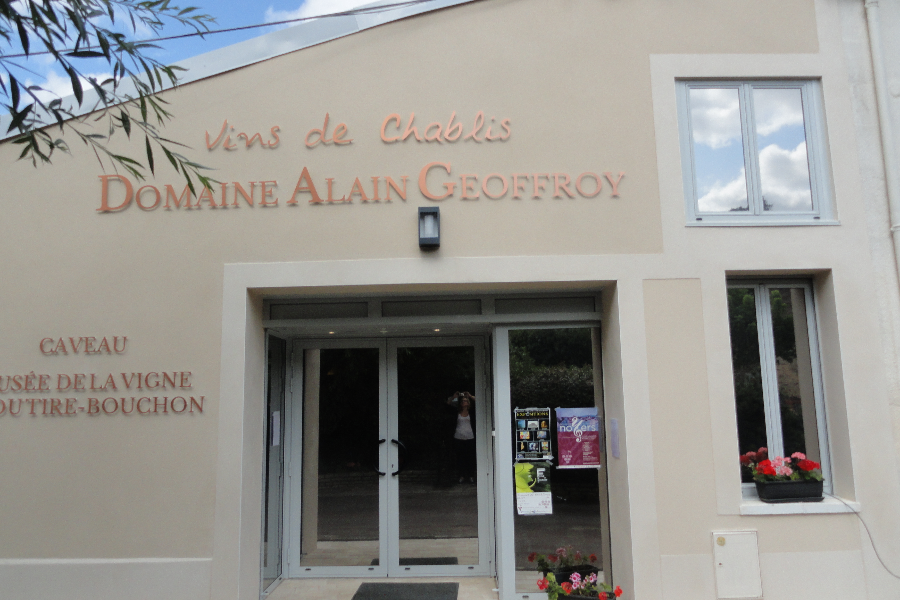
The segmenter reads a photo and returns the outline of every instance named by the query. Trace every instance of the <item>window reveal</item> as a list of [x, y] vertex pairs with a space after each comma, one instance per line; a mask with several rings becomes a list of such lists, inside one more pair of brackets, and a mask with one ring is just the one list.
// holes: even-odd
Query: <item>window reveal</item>
[[[811, 286], [807, 284], [788, 284], [780, 282], [758, 283], [731, 282], [728, 291], [728, 301], [737, 420], [740, 454], [767, 446], [770, 456], [789, 456], [796, 452], [804, 453], [811, 460], [822, 463], [824, 475], [828, 477], [828, 462], [822, 388], [816, 339]], [[743, 478], [745, 482], [751, 481], [746, 472]]]

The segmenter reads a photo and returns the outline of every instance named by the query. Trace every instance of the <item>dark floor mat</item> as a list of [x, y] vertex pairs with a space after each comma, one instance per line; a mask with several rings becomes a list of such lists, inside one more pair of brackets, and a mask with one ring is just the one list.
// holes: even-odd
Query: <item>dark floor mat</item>
[[[398, 563], [402, 566], [416, 566], [439, 565], [458, 565], [459, 563], [457, 557], [442, 557], [422, 558], [418, 557], [406, 558], [401, 557]], [[380, 565], [378, 558], [372, 560], [371, 565]]]
[[459, 583], [362, 583], [354, 595], [352, 600], [457, 600]]

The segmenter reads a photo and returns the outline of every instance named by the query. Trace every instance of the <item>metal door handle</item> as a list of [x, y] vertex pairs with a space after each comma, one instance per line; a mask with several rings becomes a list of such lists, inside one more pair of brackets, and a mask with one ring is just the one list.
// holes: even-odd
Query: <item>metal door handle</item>
[[[397, 446], [405, 454], [407, 450], [406, 446], [400, 441], [395, 439], [391, 439], [391, 443]], [[397, 468], [399, 469], [391, 473], [392, 476], [397, 476], [402, 470], [402, 468]], [[400, 463], [398, 455], [398, 464]]]
[[[387, 473], [380, 471], [377, 467], [373, 466], [373, 470], [380, 476], [384, 477]], [[387, 441], [385, 440], [387, 439], [379, 439], [378, 442], [379, 446]]]

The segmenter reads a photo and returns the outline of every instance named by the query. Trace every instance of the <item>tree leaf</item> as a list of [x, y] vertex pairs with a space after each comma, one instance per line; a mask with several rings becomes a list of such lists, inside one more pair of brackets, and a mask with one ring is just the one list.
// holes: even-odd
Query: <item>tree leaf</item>
[[155, 174], [154, 166], [154, 162], [152, 149], [149, 138], [148, 136], [145, 136], [145, 145], [147, 158], [149, 169], [151, 173]]
[[129, 116], [126, 111], [122, 110], [120, 113], [120, 118], [122, 126], [125, 131], [127, 137], [130, 137], [131, 129], [131, 121]]
[[68, 71], [72, 85], [74, 94], [76, 98], [78, 104], [81, 105], [83, 101], [83, 92], [80, 80], [78, 74], [75, 70], [70, 68]]

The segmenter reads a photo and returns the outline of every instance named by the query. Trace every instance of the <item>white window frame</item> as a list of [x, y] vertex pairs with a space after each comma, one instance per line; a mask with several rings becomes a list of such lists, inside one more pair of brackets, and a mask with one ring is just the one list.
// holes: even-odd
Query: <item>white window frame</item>
[[[834, 225], [838, 224], [834, 217], [833, 205], [820, 81], [813, 80], [678, 80], [677, 93], [680, 141], [686, 212], [686, 225], [691, 226], [761, 226]], [[749, 207], [749, 211], [729, 213], [700, 211], [698, 206], [689, 97], [690, 89], [735, 89], [739, 91], [743, 148]], [[763, 211], [753, 107], [753, 89], [799, 89], [801, 94], [812, 200], [812, 210], [795, 212], [780, 211], [767, 213]]]
[[[833, 493], [825, 401], [824, 379], [822, 373], [816, 310], [813, 287], [809, 281], [787, 280], [752, 280], [728, 279], [727, 288], [754, 288], [760, 360], [767, 434], [767, 446], [770, 456], [784, 456], [774, 339], [769, 290], [776, 288], [796, 288], [804, 290], [809, 348], [821, 467], [824, 481], [822, 490], [829, 494]], [[743, 497], [756, 497], [755, 484], [743, 483]]]

